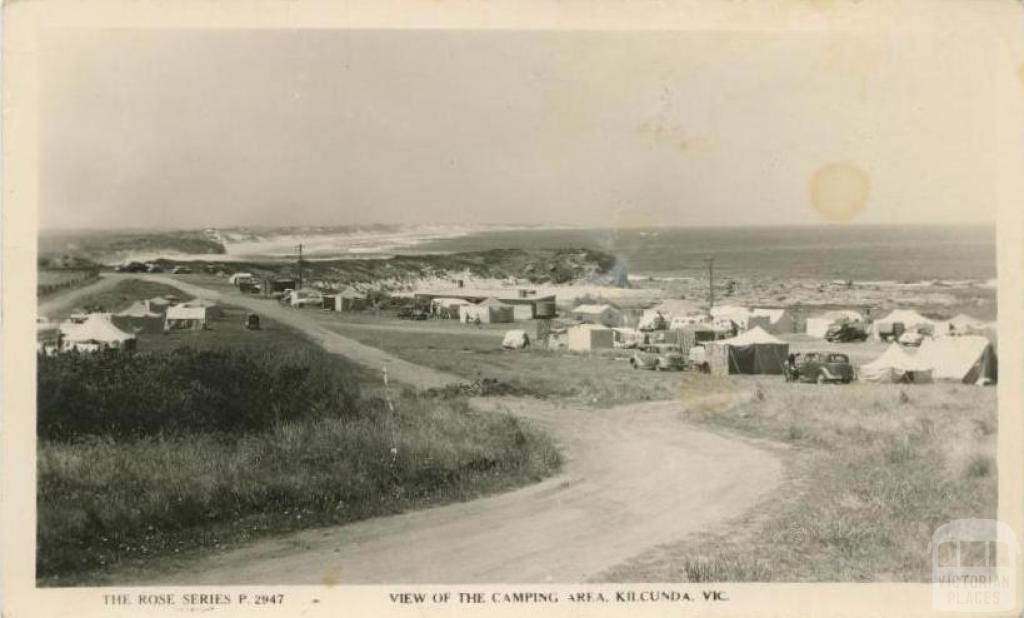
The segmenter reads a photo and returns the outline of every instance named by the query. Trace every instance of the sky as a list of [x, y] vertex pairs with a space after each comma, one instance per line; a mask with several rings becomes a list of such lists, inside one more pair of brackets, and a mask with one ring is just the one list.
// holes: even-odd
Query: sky
[[40, 57], [40, 223], [43, 228], [168, 227], [406, 223], [616, 226], [994, 222], [996, 133], [993, 86], [985, 41], [914, 36], [892, 39], [825, 33], [683, 32], [232, 30], [75, 30], [49, 36]]

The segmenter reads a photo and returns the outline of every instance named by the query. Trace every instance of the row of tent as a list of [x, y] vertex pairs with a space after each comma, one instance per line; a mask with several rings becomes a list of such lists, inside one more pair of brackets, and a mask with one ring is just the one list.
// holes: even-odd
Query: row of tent
[[92, 352], [108, 349], [133, 349], [138, 333], [180, 330], [201, 330], [206, 328], [211, 317], [217, 314], [218, 308], [214, 302], [198, 299], [172, 305], [162, 298], [136, 302], [117, 313], [77, 313], [58, 324], [44, 320], [37, 323], [37, 347], [39, 351], [48, 353], [77, 351], [82, 352]]
[[[996, 382], [998, 377], [997, 355], [992, 344], [986, 337], [977, 334], [924, 340], [918, 352], [912, 354], [894, 342], [878, 359], [859, 368], [858, 378], [867, 382], [882, 383], [899, 383], [903, 382], [924, 383], [936, 380], [951, 380], [971, 384], [991, 384]], [[712, 374], [782, 374], [789, 351], [789, 344], [773, 336], [758, 326], [735, 337], [704, 343], [704, 357]]]

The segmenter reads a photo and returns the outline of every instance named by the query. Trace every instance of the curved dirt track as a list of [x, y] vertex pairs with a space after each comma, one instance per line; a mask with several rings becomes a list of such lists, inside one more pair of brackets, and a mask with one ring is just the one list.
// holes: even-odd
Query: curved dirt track
[[462, 378], [426, 367], [414, 364], [325, 328], [306, 312], [285, 307], [269, 300], [237, 293], [225, 293], [185, 282], [171, 277], [155, 275], [140, 275], [133, 277], [172, 286], [195, 297], [232, 304], [263, 315], [302, 332], [316, 341], [329, 353], [338, 354], [371, 368], [388, 370], [389, 378], [409, 385], [423, 388], [442, 387], [447, 384], [465, 382]]
[[541, 483], [501, 495], [337, 527], [311, 530], [265, 541], [199, 561], [180, 571], [117, 574], [110, 581], [144, 584], [502, 583], [583, 582], [652, 546], [677, 540], [746, 510], [781, 481], [782, 469], [777, 457], [749, 444], [695, 429], [678, 420], [679, 402], [646, 403], [601, 410], [560, 407], [544, 401], [487, 399], [474, 402], [480, 408], [506, 408], [514, 414], [534, 419], [556, 437], [566, 460], [563, 473]]
[[[782, 481], [782, 464], [774, 454], [747, 442], [704, 431], [678, 420], [684, 401], [672, 401], [626, 405], [604, 410], [562, 405], [531, 399], [477, 399], [472, 404], [481, 410], [506, 411], [539, 424], [556, 438], [566, 463], [561, 474], [535, 485], [491, 497], [335, 527], [310, 530], [258, 542], [177, 568], [169, 565], [112, 574], [109, 579], [120, 584], [298, 584], [583, 582], [651, 547], [683, 538], [745, 511]], [[460, 381], [457, 377], [409, 363], [324, 329], [310, 315], [261, 300], [207, 289], [167, 277], [146, 276], [194, 295], [246, 307], [307, 333], [329, 350], [373, 367], [388, 366], [393, 378], [421, 387]]]

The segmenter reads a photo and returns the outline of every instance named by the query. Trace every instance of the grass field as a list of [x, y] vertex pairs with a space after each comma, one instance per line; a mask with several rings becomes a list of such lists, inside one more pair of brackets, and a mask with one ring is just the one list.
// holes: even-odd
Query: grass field
[[687, 410], [681, 420], [789, 446], [790, 483], [750, 513], [702, 536], [652, 550], [600, 577], [605, 581], [929, 581], [931, 574], [929, 543], [935, 528], [955, 518], [994, 518], [997, 504], [996, 438], [996, 390], [950, 383], [909, 387], [871, 385], [828, 387], [783, 384], [754, 379], [747, 381], [757, 396], [723, 400], [723, 405]]
[[679, 372], [658, 372], [631, 369], [625, 353], [617, 356], [573, 354], [543, 350], [506, 350], [501, 348], [500, 331], [492, 337], [481, 336], [475, 329], [455, 326], [450, 332], [416, 333], [365, 327], [335, 319], [330, 313], [320, 318], [325, 326], [368, 345], [376, 346], [404, 359], [474, 380], [492, 379], [511, 384], [537, 396], [562, 398], [594, 405], [608, 406], [620, 403], [673, 398], [692, 381], [692, 375]]
[[[554, 472], [561, 463], [552, 442], [528, 424], [510, 416], [477, 414], [468, 408], [465, 397], [420, 397], [408, 392], [392, 392], [393, 413], [383, 400], [384, 388], [376, 372], [323, 353], [302, 335], [265, 318], [259, 331], [244, 329], [245, 310], [226, 306], [205, 331], [139, 333], [137, 363], [167, 357], [180, 347], [215, 353], [228, 349], [256, 359], [309, 353], [312, 367], [306, 388], [315, 398], [332, 376], [357, 384], [356, 402], [344, 410], [326, 409], [322, 402], [311, 406], [307, 417], [267, 425], [255, 431], [164, 433], [132, 437], [110, 434], [39, 440], [38, 475], [38, 540], [37, 573], [41, 586], [101, 584], [110, 567], [174, 560], [297, 529], [336, 524], [447, 502], [462, 500], [536, 481]], [[170, 391], [166, 399], [192, 407], [198, 393], [209, 399], [231, 385], [199, 375], [189, 388], [153, 384]], [[124, 376], [90, 382], [130, 414], [133, 399], [136, 382]], [[121, 303], [164, 292], [150, 284], [121, 286], [103, 297]], [[47, 388], [46, 396], [58, 398], [75, 396], [72, 388], [63, 394]], [[67, 384], [67, 379], [42, 377], [48, 383]]]

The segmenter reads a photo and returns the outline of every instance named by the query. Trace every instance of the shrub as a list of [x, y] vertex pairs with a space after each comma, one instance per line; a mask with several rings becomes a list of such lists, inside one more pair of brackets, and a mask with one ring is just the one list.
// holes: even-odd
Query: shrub
[[303, 417], [358, 415], [358, 385], [325, 354], [311, 350], [289, 355], [270, 350], [262, 353], [239, 350], [199, 350], [182, 347], [170, 353], [132, 354], [114, 351], [92, 354], [68, 354], [38, 358], [38, 433], [41, 438], [67, 440], [86, 435], [103, 435], [118, 439], [165, 434], [224, 432], [249, 432]]

